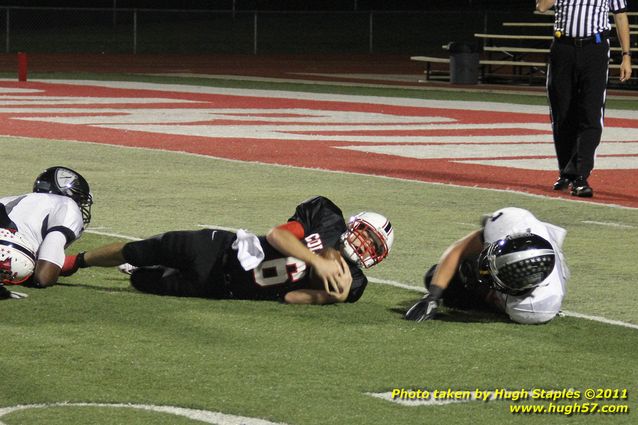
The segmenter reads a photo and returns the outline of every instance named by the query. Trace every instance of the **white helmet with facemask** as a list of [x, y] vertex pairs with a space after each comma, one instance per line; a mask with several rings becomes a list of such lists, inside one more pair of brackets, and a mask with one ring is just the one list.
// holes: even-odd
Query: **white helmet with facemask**
[[350, 218], [347, 224], [347, 230], [341, 236], [342, 246], [343, 244], [342, 253], [344, 257], [353, 263], [365, 268], [369, 268], [382, 261], [389, 253], [393, 244], [394, 238], [394, 233], [392, 225], [388, 219], [380, 214], [372, 212], [362, 212]]

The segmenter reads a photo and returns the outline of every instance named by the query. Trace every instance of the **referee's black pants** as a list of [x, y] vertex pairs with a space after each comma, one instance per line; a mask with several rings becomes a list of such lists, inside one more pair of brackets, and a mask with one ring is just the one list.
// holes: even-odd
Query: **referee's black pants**
[[564, 41], [555, 40], [551, 46], [547, 80], [547, 87], [555, 148], [561, 176], [572, 178], [582, 177], [587, 180], [594, 166], [594, 156], [602, 134], [609, 61], [609, 40], [605, 37], [598, 43], [592, 42], [580, 46]]

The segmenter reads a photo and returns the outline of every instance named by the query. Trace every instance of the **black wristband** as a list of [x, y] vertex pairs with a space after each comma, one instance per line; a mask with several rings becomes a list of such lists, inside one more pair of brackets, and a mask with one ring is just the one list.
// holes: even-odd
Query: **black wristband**
[[622, 52], [622, 56], [627, 56], [631, 57], [631, 55], [632, 57], [631, 52], [627, 51], [623, 51], [625, 52]]
[[0, 300], [4, 299], [8, 299], [11, 298], [11, 292], [2, 284], [0, 284]]
[[445, 289], [440, 287], [435, 284], [431, 284], [429, 288], [428, 289], [429, 292], [427, 296], [433, 299], [437, 300], [441, 298], [442, 298], [444, 290]]
[[77, 255], [77, 259], [76, 261], [79, 268], [85, 268], [89, 267], [86, 263], [84, 257], [84, 256], [86, 252], [84, 251], [82, 252], [81, 252]]

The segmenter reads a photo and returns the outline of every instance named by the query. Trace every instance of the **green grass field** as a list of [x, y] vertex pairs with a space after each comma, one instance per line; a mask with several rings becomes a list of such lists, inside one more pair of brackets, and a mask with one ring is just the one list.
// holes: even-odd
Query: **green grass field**
[[[125, 276], [111, 269], [87, 269], [47, 290], [23, 289], [31, 296], [25, 300], [0, 302], [0, 424], [181, 424], [202, 422], [170, 414], [122, 408], [68, 406], [21, 410], [2, 415], [2, 407], [30, 404], [77, 403], [124, 403], [181, 407], [263, 419], [290, 424], [475, 424], [636, 423], [638, 368], [638, 330], [574, 317], [561, 317], [544, 326], [515, 325], [497, 316], [445, 311], [440, 320], [418, 325], [401, 319], [402, 313], [420, 293], [377, 283], [370, 284], [362, 299], [354, 305], [294, 306], [268, 302], [220, 301], [149, 296], [131, 290]], [[276, 166], [235, 162], [182, 154], [81, 143], [0, 137], [5, 165], [4, 194], [28, 192], [38, 171], [54, 164], [64, 164], [81, 172], [90, 182], [95, 201], [90, 229], [69, 251], [75, 252], [117, 240], [112, 234], [143, 238], [163, 231], [211, 226], [240, 227], [259, 233], [286, 220], [300, 201], [319, 193], [332, 199], [348, 214], [371, 208], [391, 218], [397, 234], [393, 254], [368, 276], [420, 287], [423, 273], [452, 241], [477, 228], [481, 214], [509, 205], [531, 209], [540, 219], [568, 228], [565, 252], [573, 274], [563, 306], [565, 310], [638, 325], [638, 291], [635, 284], [636, 244], [638, 237], [638, 214], [636, 210], [502, 192]], [[436, 390], [565, 389], [611, 388], [628, 390], [628, 400], [593, 400], [601, 404], [627, 404], [628, 415], [511, 415], [508, 401], [472, 402], [435, 406], [402, 406], [365, 394], [388, 392], [395, 388]], [[617, 223], [618, 227], [596, 225], [589, 222]], [[527, 400], [523, 404], [549, 404]]]

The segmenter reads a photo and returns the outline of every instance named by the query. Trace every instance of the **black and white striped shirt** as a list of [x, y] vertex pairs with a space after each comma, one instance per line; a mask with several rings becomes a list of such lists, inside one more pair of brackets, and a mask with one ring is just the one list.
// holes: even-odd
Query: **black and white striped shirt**
[[557, 0], [554, 6], [555, 12], [554, 32], [559, 31], [563, 36], [574, 37], [588, 37], [601, 32], [610, 30], [609, 12], [616, 13], [620, 13], [626, 11], [627, 5], [627, 0]]

